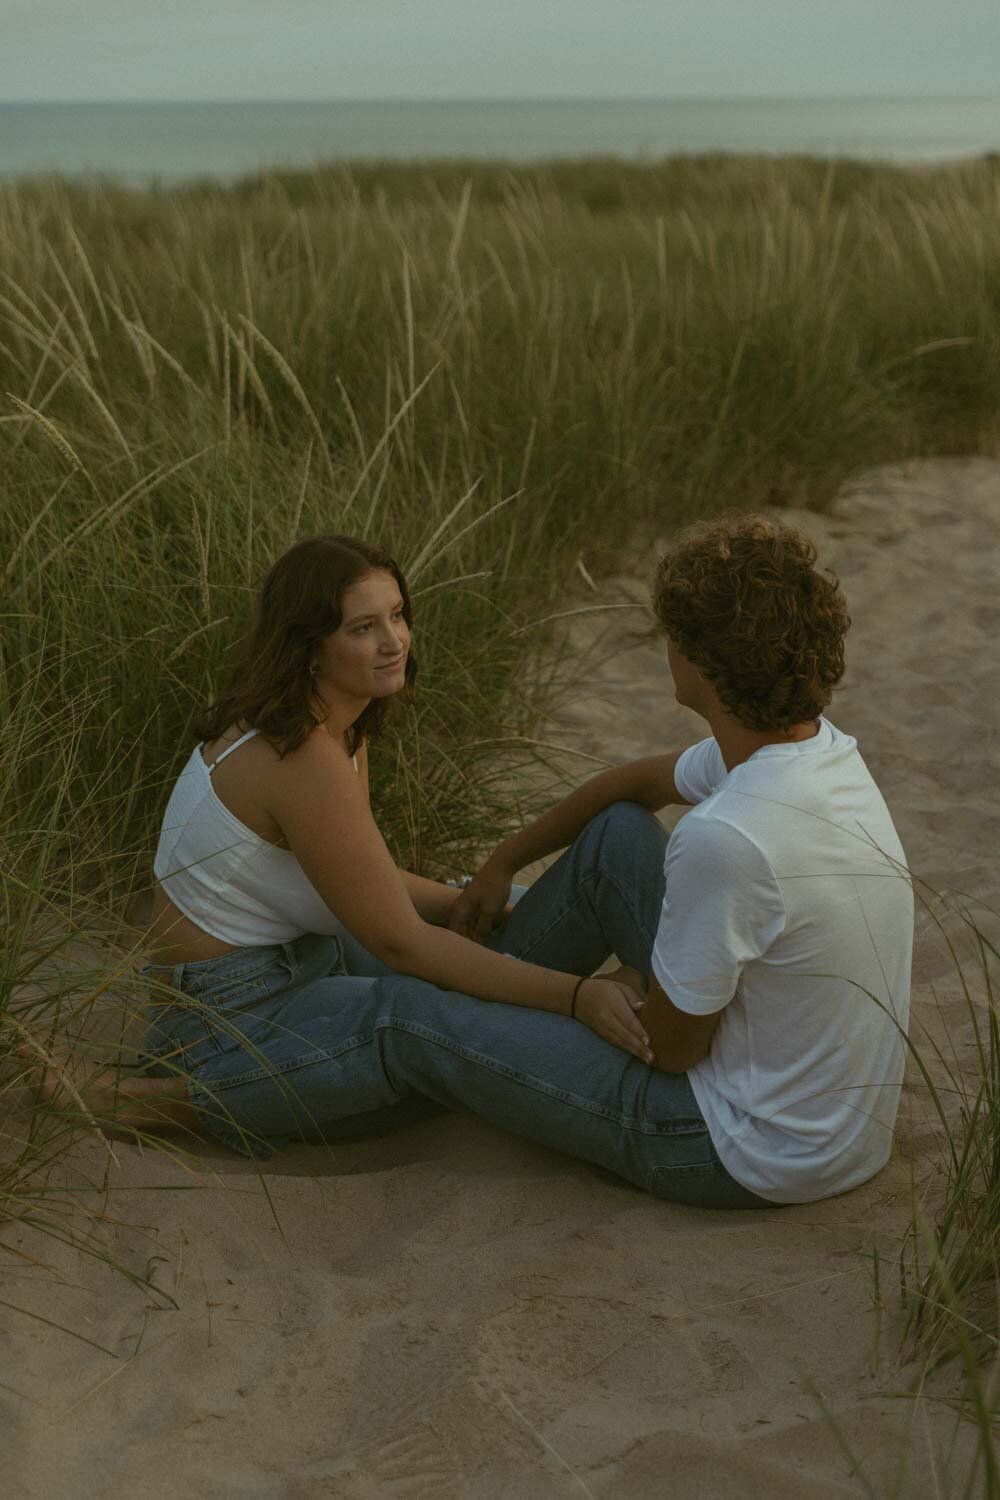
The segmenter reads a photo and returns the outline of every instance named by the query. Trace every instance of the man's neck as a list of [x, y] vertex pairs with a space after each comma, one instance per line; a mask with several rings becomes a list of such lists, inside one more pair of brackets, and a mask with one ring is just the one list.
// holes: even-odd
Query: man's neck
[[757, 731], [749, 728], [720, 710], [718, 714], [707, 715], [712, 733], [718, 744], [728, 772], [745, 762], [758, 750], [768, 745], [793, 743], [814, 737], [819, 731], [820, 723], [818, 719], [799, 723], [787, 730], [769, 731]]

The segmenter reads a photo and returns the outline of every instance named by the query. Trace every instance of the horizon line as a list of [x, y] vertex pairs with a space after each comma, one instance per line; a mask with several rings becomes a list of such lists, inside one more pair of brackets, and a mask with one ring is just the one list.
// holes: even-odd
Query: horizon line
[[159, 97], [16, 99], [0, 98], [0, 107], [78, 107], [213, 105], [303, 104], [404, 105], [591, 104], [633, 104], [792, 102], [978, 102], [1000, 101], [1000, 92], [994, 93], [922, 93], [918, 94], [820, 93], [770, 94], [763, 93], [634, 95], [599, 94], [546, 95], [347, 96]]

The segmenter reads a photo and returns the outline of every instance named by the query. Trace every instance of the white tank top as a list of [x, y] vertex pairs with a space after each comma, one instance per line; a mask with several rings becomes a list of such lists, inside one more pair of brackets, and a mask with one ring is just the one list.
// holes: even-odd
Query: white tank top
[[270, 843], [243, 823], [218, 799], [210, 775], [225, 757], [259, 732], [254, 728], [235, 741], [208, 767], [197, 745], [174, 786], [165, 811], [153, 870], [170, 900], [199, 927], [224, 942], [244, 947], [290, 941], [307, 932], [340, 936], [346, 931], [315, 889], [292, 852]]

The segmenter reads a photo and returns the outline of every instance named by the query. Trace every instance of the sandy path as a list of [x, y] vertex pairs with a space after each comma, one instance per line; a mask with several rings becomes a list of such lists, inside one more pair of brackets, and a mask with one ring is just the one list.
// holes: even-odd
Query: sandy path
[[[896, 1362], [895, 1260], [913, 1181], [934, 1187], [934, 1129], [919, 1089], [909, 1089], [891, 1166], [859, 1191], [818, 1206], [730, 1215], [655, 1203], [616, 1179], [462, 1117], [441, 1119], [378, 1142], [285, 1151], [267, 1170], [265, 1195], [251, 1165], [208, 1146], [203, 1161], [218, 1177], [194, 1179], [163, 1157], [121, 1143], [103, 1195], [105, 1243], [180, 1305], [155, 1309], [146, 1294], [21, 1230], [5, 1240], [59, 1263], [48, 1270], [6, 1263], [5, 1298], [72, 1327], [107, 1353], [6, 1310], [0, 1413], [7, 1495], [32, 1500], [127, 1496], [307, 1500], [314, 1496], [547, 1500], [553, 1497], [729, 1497], [756, 1493], [778, 1500], [863, 1494], [823, 1409], [832, 1413], [879, 1495], [947, 1495], [952, 1417], [928, 1404], [887, 1400], [905, 1377]], [[930, 882], [997, 900], [996, 634], [1000, 625], [1000, 465], [977, 459], [878, 471], [841, 498], [828, 518], [801, 517], [843, 579], [854, 614], [849, 675], [830, 716], [855, 735], [890, 804], [914, 870]], [[579, 701], [561, 711], [550, 733], [612, 760], [689, 743], [701, 727], [669, 697], [661, 644], [628, 641], [641, 613], [614, 612], [597, 646], [594, 616], [577, 621], [571, 641], [586, 663]], [[967, 1048], [968, 1029], [943, 947], [926, 917], [917, 943], [917, 1021]], [[640, 569], [601, 584], [598, 598], [619, 603], [646, 597]], [[884, 1255], [881, 1334], [873, 1317], [872, 1255]], [[101, 1148], [87, 1142], [79, 1168], [101, 1182]]]

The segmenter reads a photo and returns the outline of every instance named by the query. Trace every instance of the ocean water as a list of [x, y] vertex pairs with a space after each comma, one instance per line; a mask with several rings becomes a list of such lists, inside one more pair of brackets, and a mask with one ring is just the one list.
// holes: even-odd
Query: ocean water
[[1000, 97], [968, 99], [809, 99], [376, 102], [275, 102], [56, 104], [0, 104], [0, 178], [43, 172], [111, 174], [132, 182], [211, 176], [225, 180], [268, 166], [307, 166], [333, 158], [506, 157], [522, 159], [607, 154], [638, 158], [717, 150], [776, 153], [792, 152], [911, 161], [958, 158], [1000, 149]]

